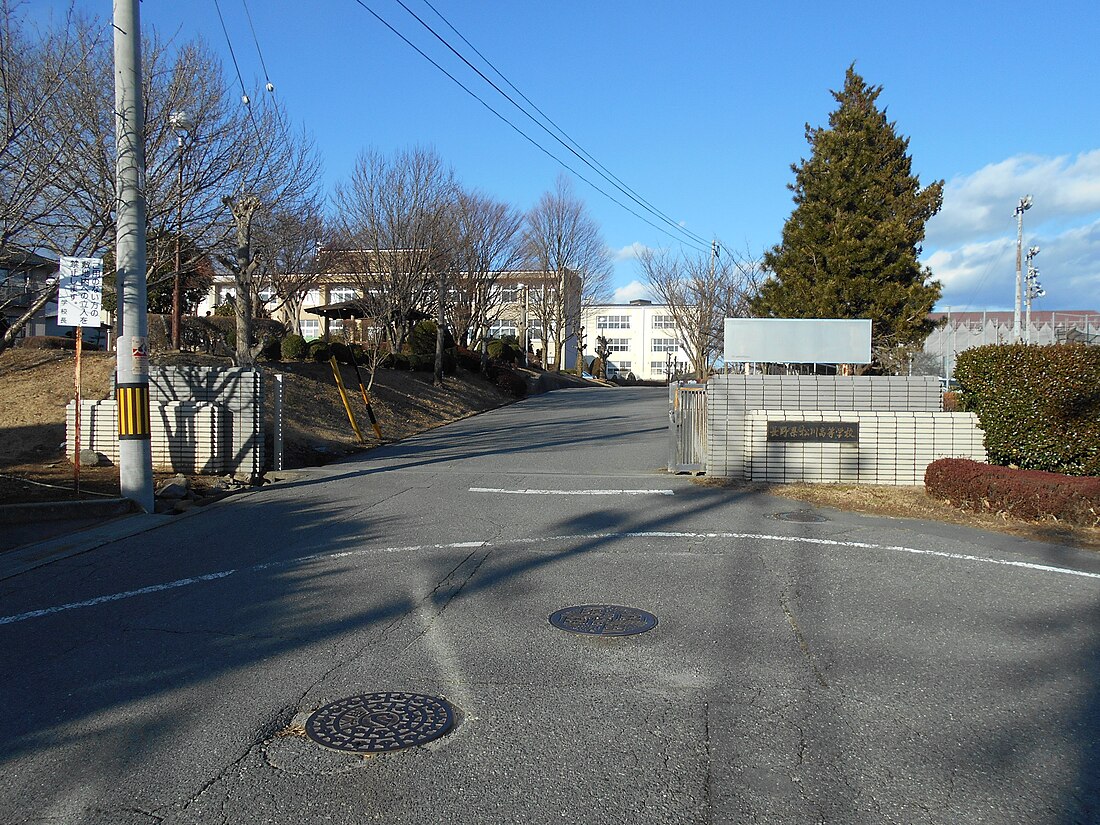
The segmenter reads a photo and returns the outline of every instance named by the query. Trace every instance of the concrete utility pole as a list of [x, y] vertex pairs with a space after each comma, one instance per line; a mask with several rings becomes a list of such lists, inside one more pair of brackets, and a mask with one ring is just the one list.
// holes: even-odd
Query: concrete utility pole
[[116, 123], [116, 194], [117, 200], [116, 261], [119, 311], [123, 336], [116, 339], [116, 398], [118, 406], [119, 459], [121, 495], [136, 502], [145, 512], [154, 512], [154, 499], [151, 454], [148, 367], [145, 218], [146, 208], [144, 192], [145, 172], [144, 143], [142, 133], [144, 121], [142, 96], [139, 0], [114, 0], [114, 44]]
[[1018, 234], [1016, 256], [1016, 284], [1013, 337], [1015, 343], [1019, 343], [1022, 337], [1021, 330], [1021, 309], [1023, 290], [1022, 267], [1022, 227], [1023, 213], [1032, 207], [1032, 196], [1028, 195], [1020, 199], [1015, 211], [1018, 224]]

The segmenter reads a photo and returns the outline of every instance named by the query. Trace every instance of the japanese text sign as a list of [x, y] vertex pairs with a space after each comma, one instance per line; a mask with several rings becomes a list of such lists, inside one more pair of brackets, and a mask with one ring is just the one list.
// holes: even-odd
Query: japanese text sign
[[100, 326], [100, 317], [102, 302], [103, 260], [98, 258], [61, 257], [60, 262], [60, 272], [58, 302], [58, 324], [62, 326]]

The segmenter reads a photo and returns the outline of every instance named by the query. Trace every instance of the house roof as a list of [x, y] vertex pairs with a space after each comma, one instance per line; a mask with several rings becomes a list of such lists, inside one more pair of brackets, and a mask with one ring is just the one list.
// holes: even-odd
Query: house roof
[[23, 271], [46, 267], [57, 268], [58, 262], [13, 245], [0, 247], [0, 268], [12, 271]]

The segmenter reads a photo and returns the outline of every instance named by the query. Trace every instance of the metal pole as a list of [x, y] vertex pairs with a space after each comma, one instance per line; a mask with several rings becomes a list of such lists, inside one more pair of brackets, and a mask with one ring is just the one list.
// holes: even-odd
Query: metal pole
[[1022, 263], [1022, 225], [1023, 213], [1032, 206], [1032, 197], [1028, 195], [1020, 199], [1015, 211], [1018, 225], [1018, 233], [1016, 253], [1016, 287], [1015, 294], [1013, 340], [1017, 343], [1021, 341], [1021, 308], [1023, 292]]
[[182, 262], [181, 249], [183, 202], [183, 138], [182, 134], [177, 134], [178, 150], [178, 188], [177, 211], [177, 230], [175, 242], [175, 271], [173, 281], [172, 312], [172, 348], [178, 351], [181, 347], [181, 266]]
[[116, 399], [118, 404], [120, 487], [122, 496], [134, 500], [146, 513], [154, 510], [150, 431], [148, 367], [145, 220], [144, 180], [145, 176], [144, 144], [142, 134], [144, 119], [142, 98], [139, 0], [114, 0], [114, 37], [116, 126], [116, 194], [117, 200], [116, 261], [124, 338], [116, 343]]

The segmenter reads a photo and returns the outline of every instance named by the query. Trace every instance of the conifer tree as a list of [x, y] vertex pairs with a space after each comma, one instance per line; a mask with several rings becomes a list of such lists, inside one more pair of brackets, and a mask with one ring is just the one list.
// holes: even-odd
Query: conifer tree
[[941, 285], [918, 260], [927, 222], [942, 206], [943, 180], [921, 189], [908, 154], [908, 139], [899, 135], [876, 103], [883, 87], [868, 85], [852, 65], [847, 70], [843, 91], [832, 93], [840, 106], [830, 114], [828, 128], [806, 126], [806, 137], [813, 151], [810, 158], [792, 166], [795, 209], [784, 226], [781, 243], [764, 254], [764, 265], [771, 275], [750, 303], [753, 314], [762, 317], [807, 318], [871, 318], [875, 361], [889, 360], [889, 350], [908, 345], [919, 345], [934, 326], [926, 318], [941, 293]]

